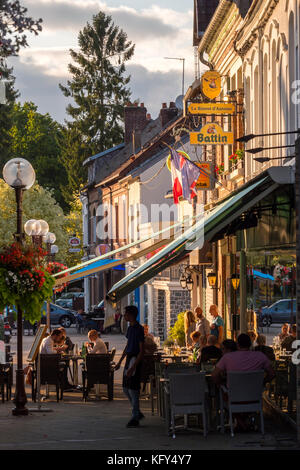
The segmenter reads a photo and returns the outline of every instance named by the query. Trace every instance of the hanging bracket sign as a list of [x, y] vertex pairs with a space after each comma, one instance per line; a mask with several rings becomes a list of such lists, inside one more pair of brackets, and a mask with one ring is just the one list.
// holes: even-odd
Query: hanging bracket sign
[[215, 123], [209, 123], [202, 127], [202, 129], [198, 132], [190, 132], [190, 144], [195, 145], [231, 145], [234, 143], [233, 132], [225, 132], [219, 124]]
[[221, 75], [217, 72], [212, 70], [204, 73], [202, 77], [201, 84], [202, 92], [205, 96], [211, 100], [216, 99], [220, 94], [222, 90], [221, 85]]
[[213, 102], [209, 103], [190, 103], [188, 106], [188, 113], [195, 115], [209, 115], [220, 114], [222, 115], [227, 114], [232, 115], [236, 113], [236, 107], [234, 103], [218, 102]]

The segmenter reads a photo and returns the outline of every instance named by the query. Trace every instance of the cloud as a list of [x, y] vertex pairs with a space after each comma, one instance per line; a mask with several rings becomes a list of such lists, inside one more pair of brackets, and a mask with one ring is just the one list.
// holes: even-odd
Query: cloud
[[[182, 91], [182, 75], [181, 71], [172, 69], [167, 72], [151, 71], [140, 65], [129, 65], [126, 70], [131, 76], [130, 86], [132, 90], [132, 99], [140, 99], [140, 101], [145, 103], [145, 106], [155, 120], [164, 102], [168, 103], [175, 100], [177, 96], [181, 95]], [[185, 85], [192, 83], [193, 77], [191, 72], [187, 72], [185, 79]]]
[[41, 35], [29, 37], [30, 47], [21, 51], [19, 59], [10, 59], [10, 64], [15, 66], [16, 85], [21, 93], [21, 101], [30, 100], [36, 103], [42, 113], [48, 112], [61, 123], [65, 117], [65, 108], [68, 102], [59, 89], [58, 84], [63, 83], [69, 78], [68, 65], [71, 61], [69, 48], [76, 49], [78, 32], [100, 9], [113, 16], [113, 21], [127, 33], [129, 39], [136, 43], [134, 58], [125, 67], [131, 78], [132, 98], [141, 98], [154, 118], [158, 115], [162, 102], [173, 101], [181, 92], [182, 62], [173, 60], [165, 60], [164, 57], [185, 57], [186, 88], [193, 80], [194, 59], [192, 45], [192, 10], [181, 12], [155, 5], [140, 9], [123, 6], [116, 8], [107, 5], [107, 3], [94, 0], [23, 0], [23, 4], [28, 8], [28, 14], [35, 18], [43, 17], [44, 27]]
[[53, 31], [72, 31], [77, 32], [84, 27], [87, 21], [91, 22], [93, 16], [101, 10], [107, 14], [112, 15], [113, 21], [127, 33], [129, 39], [134, 41], [160, 37], [176, 36], [178, 32], [178, 28], [172, 23], [164, 21], [165, 15], [159, 15], [157, 10], [147, 10], [137, 11], [136, 9], [123, 6], [116, 8], [109, 7], [104, 3], [93, 1], [79, 1], [75, 2], [70, 0], [44, 0], [37, 2], [34, 0], [28, 0], [24, 3], [28, 9], [28, 13], [35, 18], [43, 18], [43, 27], [46, 32]]
[[[11, 60], [10, 65], [13, 65], [16, 78], [16, 88], [19, 89], [21, 96], [21, 102], [28, 101], [33, 101], [38, 107], [38, 111], [44, 114], [48, 112], [51, 116], [59, 122], [63, 123], [66, 116], [65, 109], [70, 100], [64, 97], [58, 85], [59, 83], [66, 84], [66, 75], [49, 75], [43, 66], [34, 64], [30, 61], [24, 62], [17, 58]], [[182, 76], [179, 70], [171, 70], [167, 72], [153, 72], [140, 65], [136, 65], [132, 64], [127, 66], [127, 71], [131, 76], [130, 87], [132, 91], [132, 99], [139, 99], [144, 102], [147, 109], [151, 114], [153, 118], [157, 118], [163, 102], [175, 101], [176, 97], [181, 94], [181, 84]], [[186, 73], [186, 83], [191, 83], [193, 77], [191, 73]]]
[[30, 62], [21, 62], [20, 58], [12, 58], [9, 65], [13, 65], [14, 69], [14, 75], [16, 78], [16, 87], [20, 93], [20, 100], [23, 104], [24, 101], [33, 101], [38, 107], [38, 112], [44, 114], [48, 113], [56, 120], [61, 123], [63, 123], [66, 116], [65, 109], [69, 101], [63, 95], [59, 88], [59, 83], [65, 82], [65, 76], [50, 76], [45, 73], [45, 69], [41, 66], [35, 65]]

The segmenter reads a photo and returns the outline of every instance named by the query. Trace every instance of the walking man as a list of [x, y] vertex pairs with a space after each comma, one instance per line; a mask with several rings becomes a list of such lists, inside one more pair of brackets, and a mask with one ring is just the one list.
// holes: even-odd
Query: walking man
[[137, 320], [138, 312], [138, 308], [132, 305], [125, 307], [124, 320], [130, 323], [126, 336], [127, 340], [126, 346], [120, 359], [114, 370], [118, 370], [125, 356], [126, 360], [123, 377], [123, 390], [129, 400], [132, 407], [132, 417], [126, 426], [130, 428], [139, 426], [139, 421], [144, 418], [144, 415], [140, 412], [139, 401], [141, 374], [142, 363], [144, 352], [144, 330]]

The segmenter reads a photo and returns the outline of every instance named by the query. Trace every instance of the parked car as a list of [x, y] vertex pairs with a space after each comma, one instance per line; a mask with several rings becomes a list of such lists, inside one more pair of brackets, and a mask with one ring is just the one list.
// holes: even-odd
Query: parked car
[[93, 307], [91, 310], [90, 314], [91, 314], [95, 317], [105, 318], [104, 300], [101, 300], [98, 305]]
[[[291, 313], [292, 303], [291, 299], [281, 299], [270, 306], [262, 308], [262, 313], [261, 318], [263, 326], [269, 326], [273, 323], [291, 323]], [[296, 315], [296, 300], [293, 300], [293, 323], [295, 323]]]
[[[60, 325], [65, 328], [69, 328], [72, 324], [76, 324], [76, 312], [70, 309], [64, 308], [56, 304], [50, 303], [50, 321], [52, 325]], [[47, 305], [45, 301], [42, 311], [42, 318], [41, 322], [44, 324], [46, 323]]]
[[73, 307], [73, 299], [63, 298], [59, 298], [61, 299], [57, 299], [55, 303], [57, 305], [64, 308], [71, 309], [72, 311]]

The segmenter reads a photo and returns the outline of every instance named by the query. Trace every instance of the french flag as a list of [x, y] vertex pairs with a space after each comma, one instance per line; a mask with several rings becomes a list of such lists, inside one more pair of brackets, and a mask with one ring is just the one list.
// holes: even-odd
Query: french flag
[[201, 171], [195, 164], [191, 162], [186, 158], [182, 156], [176, 151], [173, 149], [171, 149], [171, 169], [173, 188], [173, 193], [174, 203], [177, 204], [179, 203], [179, 198], [182, 197], [190, 202], [196, 195], [196, 189], [195, 187], [200, 175]]

